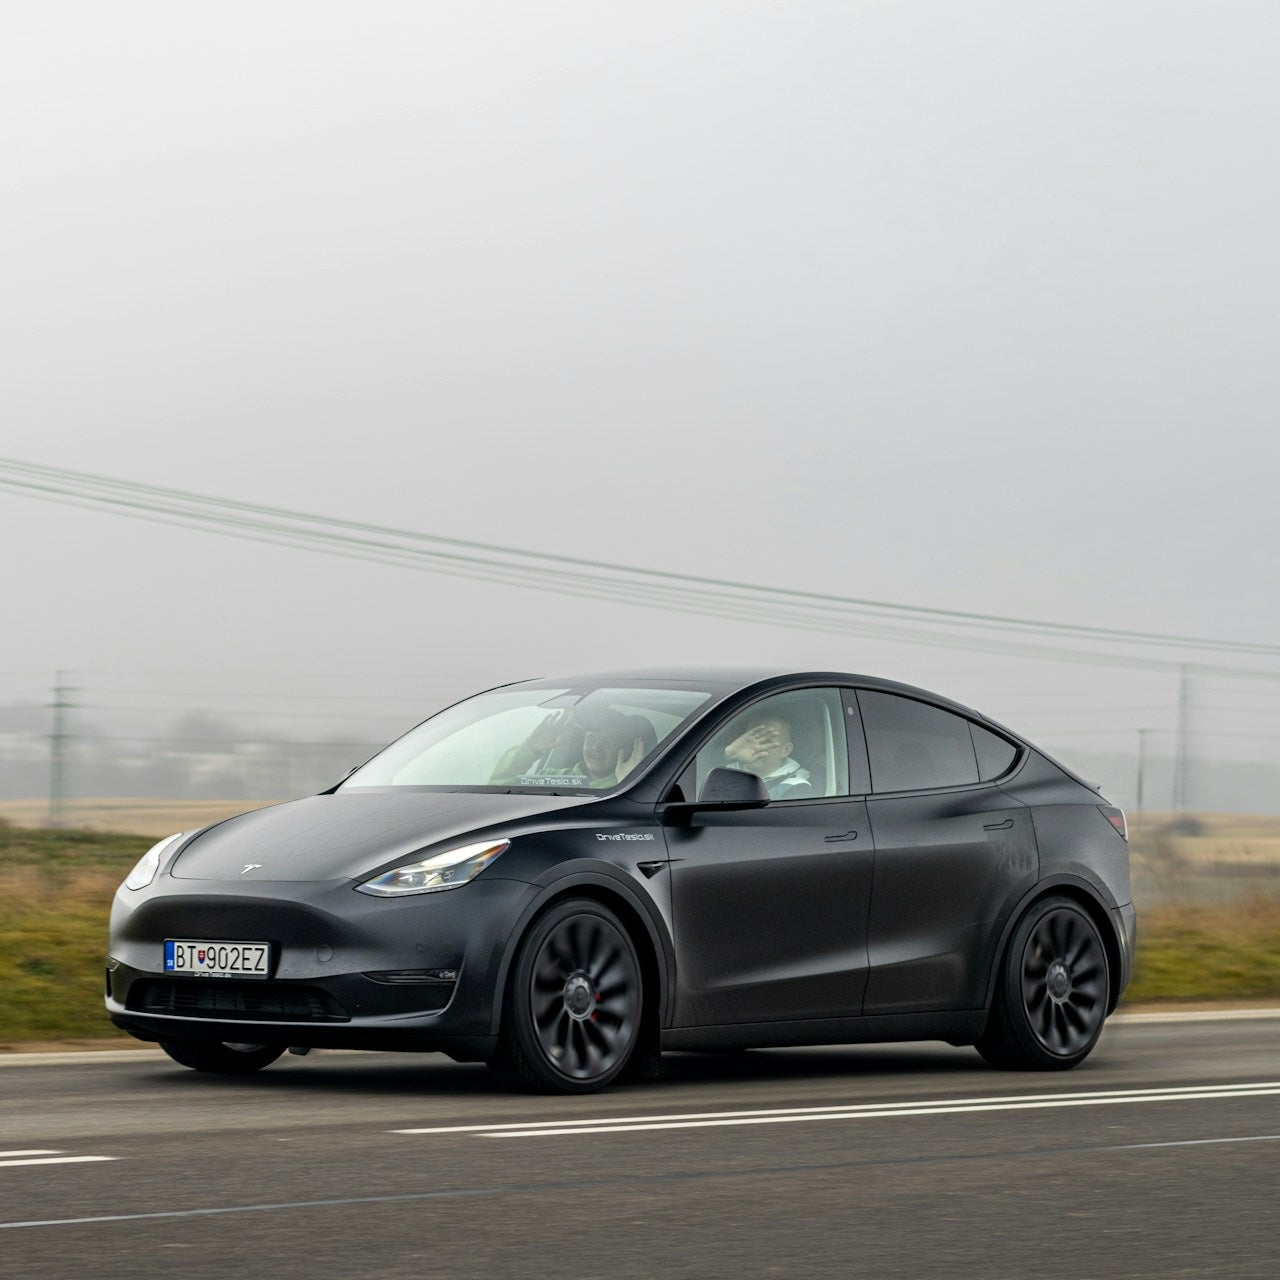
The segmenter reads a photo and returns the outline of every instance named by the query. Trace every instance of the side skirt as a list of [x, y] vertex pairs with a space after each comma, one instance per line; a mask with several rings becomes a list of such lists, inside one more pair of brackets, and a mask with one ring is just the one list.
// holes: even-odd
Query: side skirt
[[663, 1050], [709, 1050], [758, 1047], [796, 1047], [831, 1044], [942, 1040], [957, 1046], [974, 1044], [981, 1036], [989, 1016], [986, 1010], [900, 1014], [819, 1020], [791, 1021], [664, 1029], [661, 1037]]

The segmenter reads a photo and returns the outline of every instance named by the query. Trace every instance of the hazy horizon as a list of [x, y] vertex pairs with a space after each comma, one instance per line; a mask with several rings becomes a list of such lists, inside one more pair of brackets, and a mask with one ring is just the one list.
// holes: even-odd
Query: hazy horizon
[[[655, 568], [944, 608], [1273, 643], [1280, 632], [1276, 581], [1278, 184], [1269, 156], [1280, 113], [1274, 58], [1280, 13], [1270, 4], [724, 3], [693, 6], [230, 4], [211, 9], [54, 3], [11, 12], [0, 48], [0, 108], [9, 124], [0, 213], [5, 242], [0, 455], [350, 519]], [[332, 730], [388, 731], [473, 688], [556, 671], [714, 661], [871, 672], [938, 689], [1016, 726], [1058, 752], [1133, 757], [1140, 728], [1171, 737], [1177, 720], [1177, 673], [1098, 668], [714, 619], [332, 559], [0, 494], [5, 614], [0, 709], [46, 702], [57, 669], [82, 691], [81, 724], [142, 735], [187, 709], [236, 713], [259, 732], [302, 735], [303, 710]], [[1193, 692], [1197, 757], [1280, 765], [1280, 684], [1204, 677]]]

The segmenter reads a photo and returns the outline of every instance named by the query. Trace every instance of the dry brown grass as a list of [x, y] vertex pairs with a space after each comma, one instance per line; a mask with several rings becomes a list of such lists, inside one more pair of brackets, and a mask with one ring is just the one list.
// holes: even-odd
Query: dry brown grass
[[[68, 802], [65, 813], [65, 826], [71, 829], [126, 833], [158, 837], [211, 824], [243, 812], [266, 806], [271, 801], [187, 801], [167, 799], [123, 798], [84, 798]], [[47, 799], [0, 801], [0, 817], [19, 827], [33, 828], [46, 825], [48, 814]]]

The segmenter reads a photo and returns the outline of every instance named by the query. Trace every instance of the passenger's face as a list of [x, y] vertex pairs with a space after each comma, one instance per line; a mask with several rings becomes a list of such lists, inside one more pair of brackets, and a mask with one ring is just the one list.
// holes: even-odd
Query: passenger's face
[[615, 734], [590, 729], [585, 735], [583, 743], [583, 762], [590, 776], [595, 777], [603, 777], [613, 772], [617, 764], [619, 746]]

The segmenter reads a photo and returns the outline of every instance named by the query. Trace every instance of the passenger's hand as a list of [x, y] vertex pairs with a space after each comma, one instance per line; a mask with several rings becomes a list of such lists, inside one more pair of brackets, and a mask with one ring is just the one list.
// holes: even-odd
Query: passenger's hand
[[549, 713], [530, 734], [527, 740], [527, 746], [539, 756], [552, 750], [561, 740], [568, 730], [571, 713], [568, 709], [563, 711]]
[[749, 766], [766, 755], [779, 745], [780, 738], [777, 730], [766, 725], [757, 725], [745, 732], [727, 746], [724, 753], [726, 759]]
[[629, 753], [625, 747], [619, 749], [615, 775], [619, 783], [633, 771], [643, 758], [645, 754], [644, 742], [638, 735], [634, 740]]

